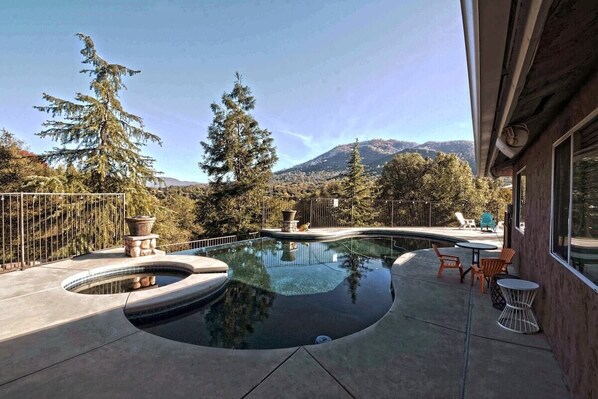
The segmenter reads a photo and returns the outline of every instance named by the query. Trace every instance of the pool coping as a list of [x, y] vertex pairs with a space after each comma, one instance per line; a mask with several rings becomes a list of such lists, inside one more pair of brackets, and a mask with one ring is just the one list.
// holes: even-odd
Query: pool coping
[[416, 231], [410, 229], [392, 228], [365, 228], [329, 229], [313, 229], [306, 232], [283, 232], [278, 229], [262, 229], [259, 233], [263, 236], [288, 240], [317, 240], [319, 241], [334, 240], [342, 238], [356, 237], [366, 235], [391, 235], [409, 237], [417, 237], [431, 239], [436, 239], [450, 242], [469, 241], [464, 238], [457, 238], [453, 236], [435, 233], [426, 232], [418, 230]]

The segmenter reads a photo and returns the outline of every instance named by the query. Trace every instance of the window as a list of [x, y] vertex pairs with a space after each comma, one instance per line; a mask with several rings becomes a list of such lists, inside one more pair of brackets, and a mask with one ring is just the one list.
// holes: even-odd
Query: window
[[525, 229], [525, 216], [526, 188], [526, 181], [525, 168], [524, 168], [518, 172], [516, 178], [516, 195], [515, 226], [523, 233]]
[[570, 167], [571, 137], [567, 137], [560, 145], [555, 148], [554, 159], [553, 206], [552, 251], [562, 259], [568, 262], [568, 226], [569, 214], [570, 192]]
[[594, 289], [598, 291], [598, 118], [594, 117], [585, 127], [566, 136], [554, 146], [553, 161], [552, 225], [551, 230], [551, 252], [564, 263], [568, 265], [582, 275], [584, 279], [591, 283]]

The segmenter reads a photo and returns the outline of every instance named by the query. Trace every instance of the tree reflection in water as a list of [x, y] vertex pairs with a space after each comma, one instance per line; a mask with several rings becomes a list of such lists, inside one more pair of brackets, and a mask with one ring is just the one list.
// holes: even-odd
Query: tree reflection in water
[[206, 326], [211, 337], [210, 346], [242, 349], [248, 347], [246, 340], [253, 332], [255, 324], [268, 318], [270, 309], [276, 297], [276, 293], [258, 287], [270, 288], [270, 277], [259, 256], [253, 251], [241, 246], [231, 248], [226, 252], [219, 252], [215, 257], [227, 263], [230, 267], [231, 278], [223, 298], [215, 304], [205, 316]]
[[[398, 257], [408, 251], [430, 248], [432, 243], [437, 241], [418, 238], [386, 236], [388, 237], [361, 237], [356, 239], [352, 238], [337, 241], [330, 243], [330, 248], [343, 255], [342, 267], [348, 270], [347, 280], [352, 302], [356, 304], [357, 296], [357, 292], [362, 278], [367, 276], [367, 272], [373, 270], [366, 266], [370, 259], [380, 259], [384, 267], [390, 269]], [[447, 243], [441, 242], [437, 242], [440, 247], [447, 246]]]
[[352, 303], [356, 304], [357, 296], [357, 291], [365, 272], [373, 270], [365, 265], [368, 260], [365, 256], [361, 256], [355, 253], [350, 252], [343, 257], [342, 267], [347, 269], [348, 271], [347, 281]]
[[352, 303], [355, 304], [357, 300], [357, 291], [361, 283], [361, 279], [365, 277], [367, 272], [371, 271], [373, 269], [365, 265], [371, 257], [365, 254], [372, 252], [370, 248], [371, 244], [364, 244], [363, 240], [351, 238], [330, 243], [330, 249], [334, 249], [337, 253], [341, 254], [342, 262], [340, 266], [348, 271], [347, 280], [348, 288]]

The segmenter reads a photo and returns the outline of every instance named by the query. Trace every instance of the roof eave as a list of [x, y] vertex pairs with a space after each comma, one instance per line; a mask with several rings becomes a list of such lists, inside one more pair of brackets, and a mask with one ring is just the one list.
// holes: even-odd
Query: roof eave
[[517, 103], [517, 98], [523, 87], [527, 73], [531, 66], [547, 14], [552, 0], [535, 0], [513, 3], [513, 11], [511, 1], [502, 0], [497, 1], [461, 0], [469, 78], [476, 161], [479, 176], [494, 176], [493, 172], [497, 154], [495, 143], [499, 133], [506, 127]]

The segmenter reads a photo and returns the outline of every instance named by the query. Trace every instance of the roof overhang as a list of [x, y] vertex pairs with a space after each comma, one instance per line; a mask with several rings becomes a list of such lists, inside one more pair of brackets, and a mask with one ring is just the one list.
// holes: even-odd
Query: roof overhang
[[[512, 175], [513, 166], [528, 147], [542, 135], [559, 114], [566, 111], [568, 102], [583, 88], [591, 89], [598, 79], [598, 23], [598, 8], [595, 0], [574, 0], [570, 1], [546, 0], [461, 0], [469, 77], [477, 168], [479, 176], [491, 176]], [[520, 133], [528, 139], [521, 140], [516, 151], [506, 146], [503, 134], [516, 135]]]
[[463, 17], [470, 90], [477, 169], [480, 176], [493, 176], [510, 174], [508, 167], [497, 171], [494, 167], [499, 154], [496, 145], [497, 136], [506, 126], [516, 107], [518, 97], [522, 90], [536, 51], [550, 5], [553, 1], [539, 0], [521, 1], [499, 0], [488, 1], [480, 0], [461, 0]]
[[499, 0], [487, 2], [475, 0], [461, 0], [469, 81], [473, 128], [474, 134], [474, 149], [478, 174], [482, 176], [486, 174], [489, 150], [491, 146], [491, 135], [496, 107], [496, 99], [498, 95], [502, 78], [502, 70], [504, 51], [508, 28], [510, 1]]

